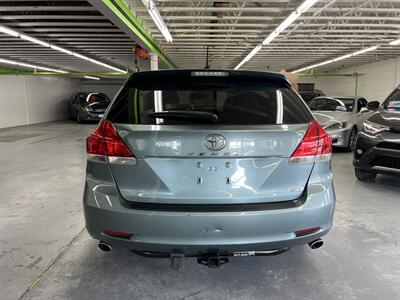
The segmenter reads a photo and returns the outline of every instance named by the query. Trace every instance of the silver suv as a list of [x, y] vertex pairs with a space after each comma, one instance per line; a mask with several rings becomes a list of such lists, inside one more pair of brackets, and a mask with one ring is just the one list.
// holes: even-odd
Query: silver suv
[[308, 108], [282, 74], [267, 72], [216, 70], [176, 70], [167, 71], [138, 72], [132, 75], [110, 106], [95, 132], [87, 138], [87, 174], [84, 196], [84, 207], [87, 231], [100, 242], [99, 248], [108, 251], [113, 247], [125, 247], [146, 256], [191, 256], [205, 258], [236, 256], [278, 254], [293, 246], [309, 243], [313, 249], [322, 246], [320, 238], [331, 229], [335, 202], [331, 168], [332, 139], [314, 119]]

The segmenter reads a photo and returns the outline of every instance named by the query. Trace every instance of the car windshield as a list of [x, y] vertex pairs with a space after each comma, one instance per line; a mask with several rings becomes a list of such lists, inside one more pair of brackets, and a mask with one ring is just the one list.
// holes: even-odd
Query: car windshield
[[[341, 111], [348, 112], [353, 111], [355, 99], [353, 98], [316, 98], [309, 102], [309, 106], [311, 110], [328, 111]], [[342, 107], [342, 110], [337, 108], [338, 107]]]
[[90, 105], [96, 103], [102, 103], [107, 104], [111, 101], [110, 100], [105, 94], [101, 93], [82, 93], [78, 94], [79, 103], [86, 105]]
[[400, 89], [397, 89], [391, 94], [385, 102], [383, 107], [389, 111], [400, 112]]

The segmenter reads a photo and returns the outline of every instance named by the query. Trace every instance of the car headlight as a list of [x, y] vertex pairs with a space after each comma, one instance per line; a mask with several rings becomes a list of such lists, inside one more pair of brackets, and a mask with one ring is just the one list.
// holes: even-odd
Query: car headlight
[[332, 130], [345, 128], [347, 124], [346, 122], [338, 122], [334, 123], [326, 127], [325, 130]]
[[389, 130], [389, 127], [375, 123], [369, 121], [365, 121], [363, 124], [364, 132], [370, 135], [374, 136], [383, 131], [385, 131]]

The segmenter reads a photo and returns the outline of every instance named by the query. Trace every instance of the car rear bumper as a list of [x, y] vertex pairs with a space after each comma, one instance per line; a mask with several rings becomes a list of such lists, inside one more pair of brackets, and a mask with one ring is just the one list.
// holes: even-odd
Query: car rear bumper
[[[118, 194], [106, 194], [108, 188], [104, 186], [94, 191], [90, 185], [86, 184], [84, 200], [84, 208], [87, 230], [93, 238], [107, 242], [112, 246], [128, 248], [139, 251], [166, 252], [182, 252], [188, 255], [213, 251], [225, 251], [229, 252], [267, 250], [286, 248], [307, 243], [323, 236], [331, 229], [335, 200], [334, 188], [331, 181], [331, 186], [312, 191], [307, 197], [303, 205], [294, 208], [248, 211], [224, 212], [182, 212], [132, 209], [125, 206]], [[126, 232], [134, 234], [128, 240], [113, 237], [103, 234], [102, 230], [109, 230]], [[319, 231], [306, 236], [296, 237], [295, 231], [316, 227], [320, 227]], [[317, 185], [311, 189], [318, 189]]]
[[333, 144], [333, 146], [338, 147], [348, 147], [349, 143], [350, 136], [351, 134], [352, 128], [343, 128], [345, 129], [330, 130], [326, 131], [332, 136]]
[[378, 137], [373, 138], [361, 133], [358, 138], [357, 141], [353, 163], [356, 168], [383, 174], [395, 175], [400, 176], [400, 142], [394, 142], [394, 139], [387, 141]]

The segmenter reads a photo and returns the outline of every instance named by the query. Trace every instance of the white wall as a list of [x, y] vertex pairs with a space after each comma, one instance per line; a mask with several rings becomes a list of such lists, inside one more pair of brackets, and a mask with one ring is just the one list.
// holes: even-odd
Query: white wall
[[[356, 73], [363, 74], [359, 77], [358, 90], [358, 95], [366, 97], [366, 99], [370, 101], [375, 100], [382, 101], [389, 95], [392, 90], [400, 84], [400, 55], [399, 57], [382, 61], [366, 64], [351, 68], [341, 69], [340, 73]], [[300, 82], [314, 82], [316, 88], [322, 90], [326, 95], [339, 96], [353, 96], [355, 93], [355, 79], [352, 77], [300, 77]]]
[[38, 76], [0, 76], [0, 128], [24, 125], [64, 119], [68, 118], [67, 109], [67, 101], [73, 93], [80, 89], [80, 80], [54, 76], [50, 77]]

